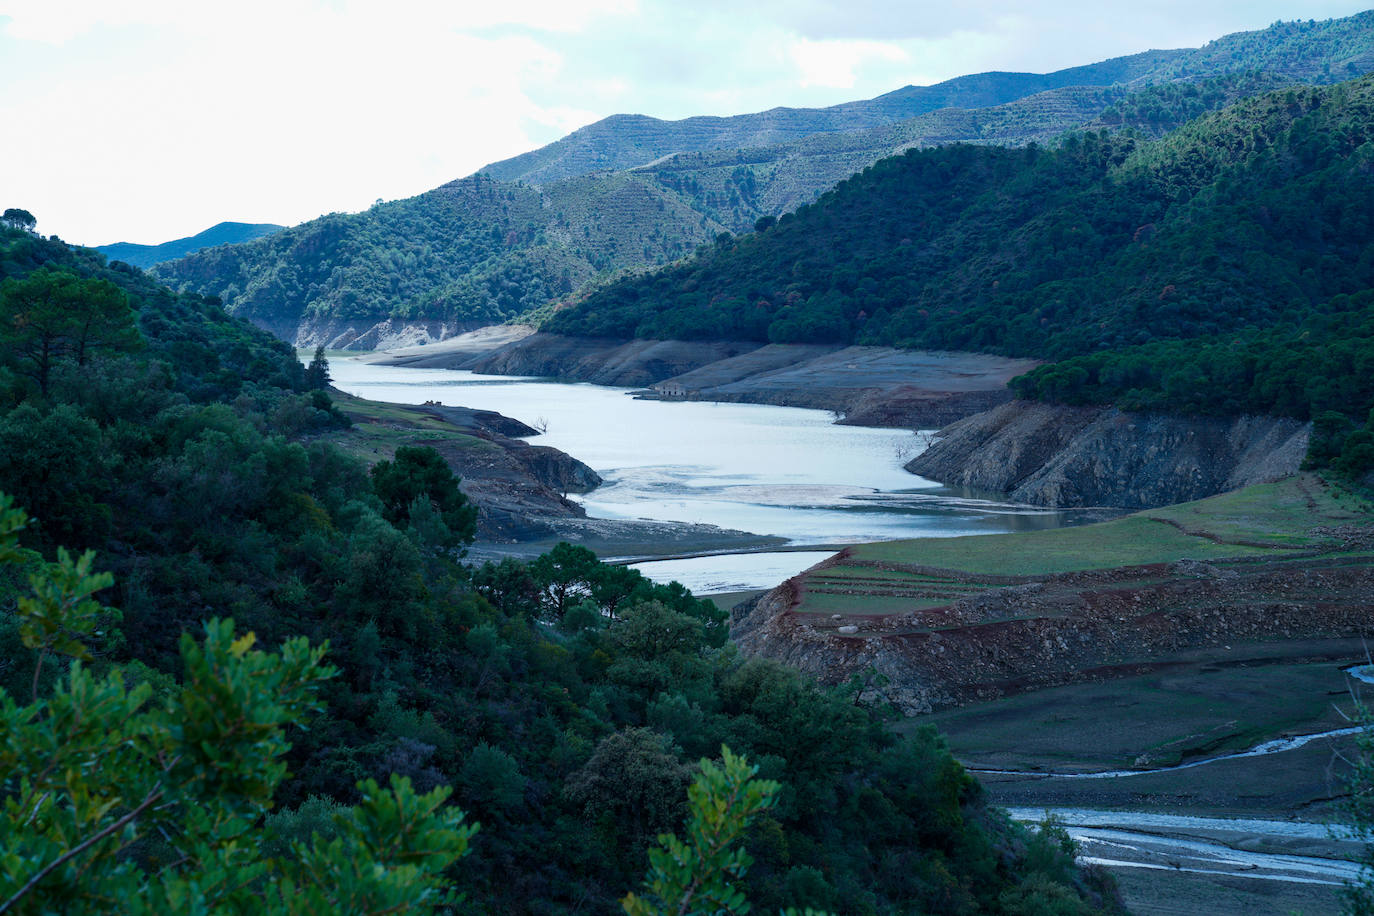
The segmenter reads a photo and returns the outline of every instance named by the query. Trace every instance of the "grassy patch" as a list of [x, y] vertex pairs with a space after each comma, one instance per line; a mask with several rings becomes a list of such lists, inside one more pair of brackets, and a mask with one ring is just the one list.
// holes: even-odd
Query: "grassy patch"
[[342, 394], [333, 394], [334, 401], [354, 422], [351, 428], [331, 434], [327, 438], [346, 452], [371, 462], [390, 458], [399, 446], [418, 443], [462, 449], [499, 451], [499, 446], [479, 437], [467, 434], [444, 419], [417, 407], [371, 401]]
[[1195, 502], [1138, 513], [1115, 520], [1081, 527], [1002, 535], [941, 539], [921, 539], [862, 545], [851, 550], [854, 560], [948, 569], [978, 575], [1038, 575], [1169, 562], [1187, 558], [1205, 560], [1276, 555], [1285, 547], [1316, 549], [1334, 542], [1322, 527], [1369, 521], [1362, 505], [1349, 497], [1341, 498], [1313, 475], [1300, 475], [1277, 483], [1261, 485]]
[[950, 569], [980, 575], [1027, 576], [1168, 562], [1183, 558], [1208, 559], [1254, 555], [1269, 552], [1264, 548], [1215, 543], [1202, 537], [1184, 533], [1170, 525], [1135, 514], [1122, 519], [1082, 527], [1002, 535], [905, 541], [863, 545], [853, 550], [855, 559]]

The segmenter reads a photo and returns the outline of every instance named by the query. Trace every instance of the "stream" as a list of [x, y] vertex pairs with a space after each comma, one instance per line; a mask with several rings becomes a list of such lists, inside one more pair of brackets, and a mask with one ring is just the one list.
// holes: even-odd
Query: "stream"
[[1223, 761], [1263, 756], [1297, 749], [1319, 740], [1354, 735], [1364, 730], [1362, 726], [1355, 726], [1304, 735], [1282, 738], [1264, 742], [1249, 749], [1169, 766], [1144, 769], [1118, 770], [1081, 773], [1065, 773], [1025, 770], [987, 769], [969, 768], [969, 772], [977, 774], [1000, 775], [1047, 779], [1106, 779], [1159, 774], [1190, 769]]
[[[1339, 886], [1358, 877], [1362, 866], [1341, 857], [1358, 853], [1360, 844], [1353, 836], [1325, 824], [1294, 821], [1206, 817], [1066, 808], [1055, 809], [1009, 808], [1012, 819], [1027, 823], [1042, 823], [1048, 815], [1066, 829], [1080, 847], [1079, 862], [1110, 867], [1158, 869], [1292, 883]], [[1302, 848], [1325, 847], [1330, 856], [1258, 851], [1254, 846], [1291, 846]]]

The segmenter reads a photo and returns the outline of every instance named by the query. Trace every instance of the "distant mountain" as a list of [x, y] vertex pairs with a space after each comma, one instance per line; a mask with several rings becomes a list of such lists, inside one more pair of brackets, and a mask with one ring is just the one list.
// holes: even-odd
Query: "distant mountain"
[[1374, 10], [1336, 21], [1277, 23], [1265, 30], [1230, 34], [1198, 49], [1155, 50], [1046, 74], [991, 72], [962, 76], [928, 87], [908, 86], [880, 96], [821, 109], [782, 108], [731, 117], [696, 117], [668, 122], [641, 115], [613, 115], [534, 151], [489, 165], [481, 171], [499, 180], [541, 184], [598, 170], [644, 166], [664, 156], [692, 152], [778, 146], [818, 134], [848, 132], [889, 125], [942, 109], [982, 109], [1065, 87], [1145, 86], [1171, 80], [1256, 70], [1279, 74], [1307, 83], [1333, 82], [1374, 70], [1374, 45], [1370, 39]]
[[543, 148], [486, 166], [482, 172], [500, 180], [541, 184], [598, 170], [634, 168], [675, 153], [777, 146], [817, 134], [853, 131], [888, 125], [943, 108], [979, 108], [998, 105], [1044, 91], [1071, 86], [1107, 86], [1141, 79], [1186, 55], [1187, 51], [1152, 51], [1046, 74], [992, 72], [960, 77], [928, 87], [908, 86], [872, 99], [846, 103], [822, 109], [776, 108], [768, 111], [729, 117], [695, 117], [670, 122], [641, 115], [614, 115], [583, 128]]
[[359, 214], [332, 214], [242, 245], [215, 247], [155, 268], [155, 274], [172, 285], [219, 295], [229, 309], [289, 338], [304, 323], [399, 318], [443, 322], [453, 328], [469, 322], [499, 323], [623, 268], [669, 263], [726, 229], [691, 208], [682, 197], [645, 174], [613, 173], [578, 177], [542, 191], [527, 186], [501, 184], [481, 175], [460, 179], [413, 198], [379, 204]]
[[121, 261], [145, 269], [162, 262], [176, 259], [217, 245], [236, 244], [257, 239], [284, 228], [275, 224], [250, 224], [235, 222], [222, 222], [195, 235], [155, 245], [147, 245], [123, 242], [94, 247], [112, 261]]
[[[874, 99], [816, 110], [784, 109], [732, 118], [695, 118], [673, 123], [633, 115], [606, 119], [550, 145], [408, 200], [394, 201], [355, 215], [334, 214], [247, 244], [209, 249], [156, 267], [157, 275], [174, 286], [220, 297], [231, 312], [248, 316], [293, 341], [338, 321], [443, 322], [442, 334], [466, 323], [498, 321], [580, 295], [626, 271], [641, 271], [674, 261], [724, 232], [748, 232], [759, 218], [785, 214], [885, 157], [911, 149], [957, 142], [1012, 146], [1052, 144], [1068, 130], [1131, 130], [1152, 138], [1238, 99], [1297, 83], [1326, 83], [1374, 69], [1374, 12], [1326, 22], [1278, 23], [1264, 30], [1227, 36], [1196, 50], [1149, 52], [1046, 75], [991, 73], [959, 78], [934, 87], [907, 87]], [[969, 107], [940, 107], [956, 100]]]

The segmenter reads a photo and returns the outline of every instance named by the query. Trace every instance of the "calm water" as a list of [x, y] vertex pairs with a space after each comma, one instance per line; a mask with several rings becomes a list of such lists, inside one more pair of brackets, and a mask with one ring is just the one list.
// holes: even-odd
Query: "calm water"
[[[821, 545], [927, 536], [940, 537], [1060, 526], [1062, 514], [966, 497], [901, 469], [922, 447], [923, 439], [911, 431], [835, 426], [825, 411], [755, 405], [635, 400], [625, 389], [476, 375], [461, 371], [384, 367], [342, 358], [330, 361], [334, 385], [347, 392], [376, 400], [414, 404], [432, 400], [449, 405], [494, 410], [546, 431], [532, 441], [561, 449], [593, 467], [607, 482], [580, 500], [591, 517], [693, 522], [782, 537], [797, 545]], [[678, 580], [705, 593], [771, 586], [815, 562], [814, 555], [778, 553], [763, 558], [709, 557], [645, 565], [646, 575]]]

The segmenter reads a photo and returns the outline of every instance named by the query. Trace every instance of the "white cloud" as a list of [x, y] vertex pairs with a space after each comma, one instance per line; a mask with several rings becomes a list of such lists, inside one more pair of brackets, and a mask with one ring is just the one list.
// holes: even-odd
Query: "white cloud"
[[909, 54], [901, 47], [891, 43], [865, 40], [814, 40], [803, 38], [790, 43], [789, 56], [798, 70], [800, 85], [804, 87], [818, 86], [836, 88], [853, 88], [858, 80], [856, 74], [858, 70], [880, 64], [905, 63], [910, 60]]
[[422, 0], [243, 0], [221, 5], [191, 0], [0, 0], [0, 121], [19, 142], [0, 143], [0, 206], [23, 206], [38, 215], [41, 229], [83, 242], [159, 241], [197, 231], [221, 219], [297, 222], [331, 210], [363, 208], [374, 200], [415, 194], [545, 143], [598, 118], [622, 111], [668, 118], [830, 104], [989, 69], [1050, 70], [1153, 47], [1196, 45], [1231, 30], [1257, 28], [1282, 17], [1347, 15], [1361, 9], [1357, 0], [1304, 0], [1299, 12], [1287, 0], [1152, 0], [1101, 15], [1101, 4], [1075, 0], [1032, 7], [1010, 0], [941, 5], [829, 0], [581, 0], [532, 0], [503, 4]]

